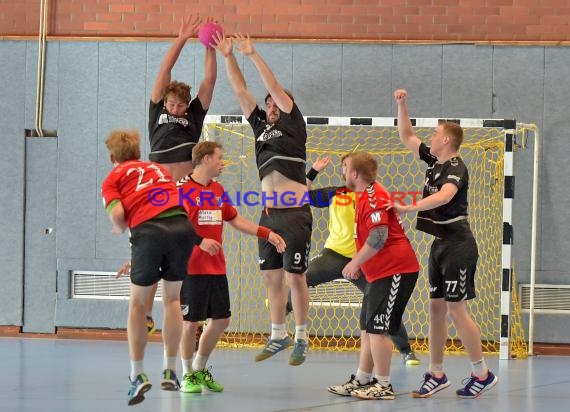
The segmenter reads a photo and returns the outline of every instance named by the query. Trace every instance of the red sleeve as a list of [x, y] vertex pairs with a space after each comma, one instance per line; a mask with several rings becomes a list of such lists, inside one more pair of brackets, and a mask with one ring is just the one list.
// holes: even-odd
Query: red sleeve
[[113, 200], [121, 200], [121, 195], [118, 186], [116, 176], [112, 171], [104, 181], [102, 185], [102, 195], [105, 209]]
[[389, 219], [388, 212], [384, 206], [378, 206], [374, 209], [367, 205], [366, 205], [362, 219], [362, 224], [363, 222], [368, 231], [375, 227], [380, 226], [389, 226]]

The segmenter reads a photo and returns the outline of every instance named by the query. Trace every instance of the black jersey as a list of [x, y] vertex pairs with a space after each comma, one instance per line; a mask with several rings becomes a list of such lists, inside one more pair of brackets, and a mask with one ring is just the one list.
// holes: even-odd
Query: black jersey
[[189, 105], [187, 113], [181, 117], [171, 116], [166, 110], [162, 101], [158, 103], [150, 101], [149, 108], [149, 132], [151, 151], [149, 154], [149, 159], [154, 162], [161, 163], [173, 163], [191, 160], [191, 153], [194, 146], [199, 140], [207, 110], [204, 109], [198, 97], [196, 97]]
[[291, 113], [285, 113], [281, 111], [279, 120], [271, 125], [266, 122], [266, 112], [257, 106], [248, 119], [256, 138], [255, 145], [256, 162], [261, 180], [272, 171], [277, 171], [292, 180], [302, 184], [306, 183], [305, 167], [306, 157], [306, 144], [307, 136], [306, 125], [303, 116], [294, 102]]
[[469, 178], [467, 168], [460, 157], [454, 157], [444, 163], [437, 163], [437, 159], [430, 152], [430, 148], [422, 142], [419, 147], [420, 159], [428, 164], [423, 192], [423, 199], [438, 192], [444, 184], [449, 183], [453, 184], [459, 189], [449, 203], [430, 210], [418, 212], [416, 229], [443, 239], [463, 239], [472, 235], [468, 218], [468, 190]]

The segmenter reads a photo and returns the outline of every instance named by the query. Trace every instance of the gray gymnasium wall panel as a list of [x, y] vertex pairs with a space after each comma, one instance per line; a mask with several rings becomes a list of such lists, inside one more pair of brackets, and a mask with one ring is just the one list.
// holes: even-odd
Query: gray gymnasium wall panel
[[492, 64], [493, 48], [488, 46], [460, 45], [445, 45], [443, 49], [442, 78], [442, 115], [449, 118], [491, 118], [492, 104]]
[[60, 46], [59, 61], [59, 69], [60, 87], [58, 145], [59, 162], [58, 173], [57, 251], [58, 258], [95, 258], [96, 209], [101, 206], [99, 187], [97, 185], [98, 149], [97, 106], [99, 74], [98, 66], [99, 54], [99, 43], [93, 42], [80, 43], [62, 42]]
[[24, 162], [25, 146], [24, 131], [25, 125], [26, 54], [27, 42], [3, 41], [0, 45], [0, 79], [2, 79], [2, 92], [0, 96], [0, 138], [5, 149], [0, 152], [0, 172], [3, 177], [3, 181], [10, 183], [0, 193], [0, 201], [2, 213], [0, 213], [0, 247], [1, 277], [3, 281], [2, 297], [0, 301], [0, 325], [21, 325], [22, 320], [23, 244], [24, 236], [23, 232], [24, 206]]
[[378, 46], [372, 47], [365, 45], [342, 45], [341, 85], [342, 95], [340, 116], [365, 117], [369, 116], [376, 117], [394, 117], [392, 110], [392, 64], [393, 50], [392, 46]]
[[[442, 63], [443, 45], [416, 45], [412, 46], [400, 45], [395, 45], [392, 63], [392, 89], [406, 88], [409, 94], [408, 104], [411, 117], [438, 117], [442, 115]], [[392, 102], [394, 116], [397, 112], [396, 102]]]
[[544, 271], [553, 272], [550, 276], [558, 283], [570, 284], [570, 253], [570, 239], [567, 232], [570, 227], [570, 191], [568, 187], [568, 179], [570, 175], [570, 118], [569, 114], [570, 102], [570, 82], [568, 74], [570, 65], [570, 48], [547, 48], [545, 61], [544, 110], [543, 148], [541, 177], [542, 195], [542, 235], [539, 239], [542, 252], [541, 266]]
[[[495, 46], [493, 53], [493, 118], [513, 118], [520, 122], [533, 122], [537, 124], [543, 136], [542, 123], [544, 96], [544, 78], [545, 72], [544, 47], [507, 47]], [[515, 154], [515, 200], [513, 206], [514, 238], [513, 258], [516, 266], [518, 282], [529, 280], [531, 220], [533, 145], [526, 150], [517, 150]], [[538, 242], [542, 240], [539, 232]], [[540, 271], [540, 254], [538, 259]]]
[[293, 75], [294, 93], [303, 114], [307, 116], [341, 116], [342, 80], [342, 46], [325, 44], [318, 47], [308, 45], [296, 44], [293, 49]]
[[[145, 133], [148, 104], [145, 100], [146, 60], [146, 45], [142, 43], [100, 43], [99, 54], [99, 92], [97, 105], [98, 133], [97, 157], [98, 161], [97, 178], [98, 189], [112, 168], [105, 142], [109, 132], [115, 129], [135, 129], [139, 131], [141, 139], [145, 139]], [[96, 244], [96, 257], [105, 259], [127, 257], [129, 248], [126, 234], [119, 236], [111, 234], [111, 225], [102, 204], [99, 192], [100, 206], [96, 208], [97, 223]]]

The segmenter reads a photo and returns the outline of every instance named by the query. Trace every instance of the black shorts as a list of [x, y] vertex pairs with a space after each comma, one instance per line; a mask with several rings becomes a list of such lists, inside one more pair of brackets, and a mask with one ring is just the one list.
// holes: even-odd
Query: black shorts
[[400, 274], [380, 279], [368, 284], [363, 299], [360, 317], [360, 329], [372, 334], [383, 334], [396, 335], [400, 328], [403, 314], [417, 282], [419, 271], [414, 273]]
[[278, 253], [274, 246], [264, 239], [258, 239], [259, 256], [260, 270], [268, 270], [284, 268], [285, 271], [298, 274], [303, 274], [307, 271], [309, 253], [311, 244], [312, 220], [312, 215], [309, 204], [299, 207], [278, 209], [280, 208], [265, 208], [259, 221], [259, 225], [266, 226], [276, 233], [283, 237], [286, 243], [286, 251], [282, 254]]
[[179, 215], [146, 221], [132, 229], [130, 238], [131, 248], [131, 283], [140, 286], [149, 286], [156, 283], [161, 279], [168, 281], [182, 281], [186, 275], [187, 271], [186, 267], [191, 252], [195, 243], [195, 231], [185, 215]]
[[475, 298], [476, 294], [474, 281], [478, 257], [478, 248], [475, 240], [472, 236], [465, 240], [447, 240], [435, 239], [431, 245], [428, 274], [429, 274], [429, 282], [430, 298], [435, 299], [444, 297], [445, 301], [456, 302]]
[[[342, 271], [347, 264], [351, 261], [351, 258], [346, 257], [332, 250], [333, 249], [324, 248], [321, 253], [309, 260], [309, 263], [306, 276], [307, 284], [310, 287], [314, 287], [324, 283], [330, 282], [339, 279], [343, 279]], [[349, 280], [362, 292], [364, 292], [367, 282], [363, 273], [357, 280]]]
[[184, 321], [196, 322], [205, 320], [209, 318], [214, 319], [225, 319], [231, 317], [229, 291], [227, 277], [226, 275], [186, 275], [182, 284], [180, 300]]

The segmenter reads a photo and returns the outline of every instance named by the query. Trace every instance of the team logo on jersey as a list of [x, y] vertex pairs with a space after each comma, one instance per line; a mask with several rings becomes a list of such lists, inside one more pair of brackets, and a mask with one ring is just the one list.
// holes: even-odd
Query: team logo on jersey
[[257, 141], [263, 142], [276, 138], [280, 137], [284, 134], [279, 130], [275, 129], [272, 129], [273, 125], [267, 125], [265, 130], [257, 139]]
[[435, 180], [437, 180], [440, 175], [439, 171], [438, 173], [435, 174], [434, 179]]
[[375, 211], [377, 212], [372, 213], [370, 217], [373, 224], [374, 223], [379, 223], [381, 220], [381, 212], [379, 211]]
[[454, 175], [448, 175], [447, 177], [448, 179], [452, 179], [458, 182], [462, 179], [458, 176]]
[[183, 117], [178, 117], [172, 116], [166, 113], [162, 113], [164, 114], [161, 114], [158, 120], [158, 124], [160, 125], [170, 123], [176, 123], [180, 124], [185, 127], [187, 127], [189, 123], [188, 119], [187, 119]]

